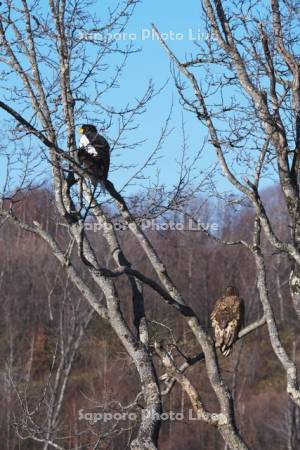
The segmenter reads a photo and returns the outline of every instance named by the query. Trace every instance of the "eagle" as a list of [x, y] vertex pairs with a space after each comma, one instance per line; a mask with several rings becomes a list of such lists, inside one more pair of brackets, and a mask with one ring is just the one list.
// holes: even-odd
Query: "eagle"
[[99, 182], [105, 191], [105, 189], [109, 168], [110, 160], [110, 146], [104, 137], [97, 132], [97, 128], [93, 125], [89, 124], [85, 124], [80, 127], [79, 131], [81, 135], [80, 142], [80, 147], [78, 150], [78, 158], [80, 163], [86, 170], [87, 175], [95, 188]]
[[211, 314], [211, 324], [214, 330], [215, 339], [217, 348], [219, 348], [223, 356], [227, 357], [231, 353], [233, 344], [236, 340], [243, 320], [243, 301], [240, 299], [238, 291], [233, 285], [226, 288], [225, 295], [220, 299], [216, 301], [214, 308]]

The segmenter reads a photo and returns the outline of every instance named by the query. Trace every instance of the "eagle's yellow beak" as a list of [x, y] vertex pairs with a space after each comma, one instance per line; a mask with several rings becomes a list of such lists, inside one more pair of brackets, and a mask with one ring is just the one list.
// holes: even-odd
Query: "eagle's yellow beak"
[[84, 133], [84, 129], [82, 127], [79, 129], [79, 133], [82, 134]]

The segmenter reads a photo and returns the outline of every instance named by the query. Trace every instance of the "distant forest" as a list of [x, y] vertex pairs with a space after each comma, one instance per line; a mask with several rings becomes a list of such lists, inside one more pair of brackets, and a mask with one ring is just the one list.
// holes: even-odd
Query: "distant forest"
[[[36, 423], [43, 423], [45, 391], [53, 389], [59, 369], [67, 373], [61, 392], [62, 411], [56, 420], [64, 449], [90, 449], [91, 436], [96, 432], [106, 434], [98, 449], [117, 450], [127, 448], [137, 426], [134, 421], [102, 422], [82, 419], [96, 417], [96, 413], [107, 411], [122, 412], [122, 407], [131, 403], [139, 391], [133, 364], [111, 328], [92, 311], [56, 260], [46, 244], [33, 234], [6, 222], [0, 229], [1, 333], [0, 338], [1, 376], [0, 440], [2, 449], [12, 450], [41, 449], [40, 443], [19, 439], [16, 430], [28, 429]], [[235, 344], [233, 353], [228, 359], [219, 358], [222, 373], [231, 390], [235, 400], [237, 425], [249, 447], [258, 450], [286, 450], [290, 441], [300, 443], [299, 413], [286, 395], [284, 372], [271, 347], [266, 326], [263, 326]], [[211, 333], [209, 319], [214, 302], [220, 297], [228, 284], [236, 284], [245, 303], [245, 325], [259, 318], [262, 314], [256, 286], [255, 271], [252, 255], [242, 246], [222, 246], [200, 231], [149, 231], [147, 233], [177, 285], [198, 316], [205, 329]], [[163, 398], [163, 412], [183, 413], [184, 420], [163, 420], [159, 443], [163, 450], [222, 450], [226, 448], [223, 440], [217, 430], [202, 423], [188, 420], [190, 402], [177, 383]], [[290, 355], [295, 354], [299, 341], [300, 325], [294, 314], [288, 286], [289, 262], [264, 243], [268, 276], [269, 295], [278, 323], [281, 340]], [[190, 331], [183, 322], [182, 316], [159, 301], [153, 291], [144, 287], [146, 313], [150, 335], [150, 346], [158, 339], [167, 347], [178, 343], [186, 356], [193, 357], [198, 351]], [[67, 232], [56, 211], [51, 190], [38, 189], [27, 193], [24, 200], [15, 206], [18, 216], [28, 223], [39, 223], [63, 245], [68, 239]], [[199, 218], [202, 222], [218, 222], [220, 237], [226, 240], [251, 237], [251, 230], [254, 213], [250, 207], [227, 208], [225, 213], [221, 206], [204, 199], [198, 199], [202, 206]], [[286, 212], [279, 188], [269, 188], [263, 195], [274, 229], [279, 237], [286, 239]], [[215, 410], [218, 406], [210, 388], [203, 360], [199, 362], [187, 370], [194, 385], [199, 388], [208, 410]], [[131, 255], [131, 261], [155, 278], [153, 270], [130, 232], [118, 230], [118, 235], [125, 252]], [[131, 298], [127, 278], [119, 277], [116, 281], [120, 295], [122, 312], [134, 329]], [[89, 236], [100, 262], [109, 267], [111, 258], [101, 234], [90, 231]], [[139, 417], [143, 406], [138, 403], [128, 410]], [[77, 317], [85, 317], [85, 326], [77, 331]], [[89, 283], [93, 283], [83, 271], [82, 265], [78, 264], [78, 269]], [[154, 361], [159, 374], [164, 374], [155, 356]], [[68, 351], [73, 353], [70, 361], [66, 356]]]

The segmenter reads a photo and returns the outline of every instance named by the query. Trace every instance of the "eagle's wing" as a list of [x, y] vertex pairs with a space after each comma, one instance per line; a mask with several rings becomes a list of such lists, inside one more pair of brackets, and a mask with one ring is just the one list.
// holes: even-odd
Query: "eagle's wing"
[[221, 351], [224, 356], [228, 356], [231, 352], [232, 346], [236, 339], [240, 328], [242, 311], [242, 300], [237, 296], [226, 296], [217, 301], [211, 315], [211, 323], [214, 330], [216, 345]]
[[95, 148], [96, 152], [95, 160], [97, 161], [98, 165], [101, 169], [101, 174], [103, 179], [106, 180], [108, 175], [110, 160], [110, 148], [108, 143], [104, 137], [98, 134], [97, 134], [95, 138], [93, 140], [91, 144], [94, 148]]

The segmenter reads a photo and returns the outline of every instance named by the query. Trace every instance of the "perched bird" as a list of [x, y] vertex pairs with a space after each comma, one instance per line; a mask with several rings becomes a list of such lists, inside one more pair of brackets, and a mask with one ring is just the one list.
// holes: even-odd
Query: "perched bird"
[[108, 143], [105, 138], [98, 133], [95, 125], [85, 124], [80, 127], [79, 131], [81, 135], [80, 142], [80, 147], [78, 151], [78, 158], [80, 162], [85, 169], [88, 176], [95, 188], [99, 182], [104, 189], [108, 174], [110, 161], [110, 148]]
[[235, 287], [231, 286], [226, 288], [225, 295], [220, 299], [216, 301], [214, 308], [211, 314], [211, 324], [214, 330], [216, 345], [220, 350], [223, 356], [227, 357], [231, 353], [233, 344], [236, 340], [243, 320], [243, 301], [240, 299], [238, 291]]

